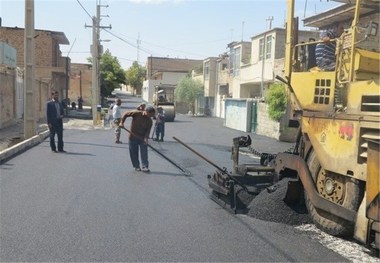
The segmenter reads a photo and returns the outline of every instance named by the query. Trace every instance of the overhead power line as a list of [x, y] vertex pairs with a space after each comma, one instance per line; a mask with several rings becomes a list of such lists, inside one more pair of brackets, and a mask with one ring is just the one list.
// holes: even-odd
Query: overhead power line
[[[119, 36], [114, 33], [107, 30], [103, 30], [105, 31], [113, 36], [126, 43], [134, 48], [138, 49], [146, 53], [147, 54], [151, 55], [155, 54], [159, 56], [166, 56], [164, 55], [159, 55], [160, 52], [155, 52], [151, 50], [141, 47], [141, 45], [139, 46]], [[179, 52], [185, 54], [198, 56], [203, 57], [201, 56], [205, 57], [205, 55], [197, 54], [189, 52], [179, 50], [151, 43], [146, 41], [140, 40], [140, 43], [145, 44], [143, 43], [150, 45], [160, 48], [173, 51]]]
[[84, 8], [84, 6], [79, 2], [81, 1], [77, 0], [78, 3], [87, 14], [90, 18], [91, 20], [92, 18], [91, 14]]
[[135, 44], [130, 42], [119, 36], [108, 30], [103, 30], [105, 31], [111, 35], [115, 37], [129, 45], [137, 49], [138, 48], [142, 51], [148, 54], [152, 54], [152, 52], [143, 48], [139, 47]]

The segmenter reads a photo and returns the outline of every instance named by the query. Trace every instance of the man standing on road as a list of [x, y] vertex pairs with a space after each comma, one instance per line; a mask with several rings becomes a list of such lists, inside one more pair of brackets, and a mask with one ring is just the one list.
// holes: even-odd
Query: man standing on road
[[155, 130], [156, 138], [153, 140], [163, 142], [163, 140], [165, 132], [165, 113], [162, 107], [158, 107], [157, 110], [158, 112], [156, 116]]
[[112, 115], [115, 128], [115, 142], [116, 144], [120, 144], [122, 143], [120, 140], [121, 127], [119, 126], [121, 118], [121, 100], [120, 98], [116, 98], [115, 100], [115, 104], [113, 106], [112, 111]]
[[52, 94], [53, 98], [51, 101], [48, 101], [47, 106], [47, 123], [49, 128], [50, 134], [50, 145], [52, 152], [57, 153], [57, 149], [55, 143], [55, 134], [57, 134], [58, 140], [58, 152], [65, 152], [63, 148], [64, 147], [63, 138], [63, 120], [64, 110], [63, 105], [59, 102], [58, 95], [59, 95], [58, 91], [54, 91]]
[[[147, 106], [144, 111], [136, 110], [128, 111], [124, 113], [121, 119], [120, 127], [124, 127], [124, 123], [127, 117], [132, 117], [129, 138], [129, 148], [130, 156], [132, 164], [136, 171], [150, 172], [149, 168], [148, 153], [148, 141], [150, 132], [153, 122], [151, 118], [155, 115], [155, 110], [152, 106]], [[140, 168], [139, 153], [140, 152], [141, 159], [142, 169]]]

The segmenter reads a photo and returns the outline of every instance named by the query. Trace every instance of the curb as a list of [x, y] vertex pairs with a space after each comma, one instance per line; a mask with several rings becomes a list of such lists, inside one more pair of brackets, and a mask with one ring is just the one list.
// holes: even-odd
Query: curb
[[10, 159], [16, 155], [23, 152], [36, 145], [42, 142], [48, 137], [50, 133], [49, 130], [46, 130], [28, 139], [23, 141], [0, 152], [0, 164]]

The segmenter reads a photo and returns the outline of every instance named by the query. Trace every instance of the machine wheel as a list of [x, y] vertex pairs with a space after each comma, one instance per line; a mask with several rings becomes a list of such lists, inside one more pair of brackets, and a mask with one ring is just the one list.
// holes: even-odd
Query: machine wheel
[[[358, 181], [348, 177], [326, 171], [321, 166], [314, 150], [313, 149], [309, 156], [307, 163], [318, 193], [324, 198], [332, 202], [336, 203], [349, 209], [357, 211], [360, 204], [360, 200], [362, 196]], [[354, 222], [348, 222], [343, 219], [330, 214], [322, 210], [315, 208], [309, 199], [305, 191], [305, 202], [311, 218], [318, 228], [334, 236], [352, 236], [354, 229]]]

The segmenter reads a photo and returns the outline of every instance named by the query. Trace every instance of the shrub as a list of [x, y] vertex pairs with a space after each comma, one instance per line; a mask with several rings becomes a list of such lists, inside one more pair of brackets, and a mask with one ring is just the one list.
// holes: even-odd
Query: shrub
[[266, 102], [268, 105], [268, 112], [269, 116], [272, 120], [279, 121], [285, 112], [287, 107], [288, 99], [284, 84], [280, 83], [275, 83], [271, 85], [266, 97]]

